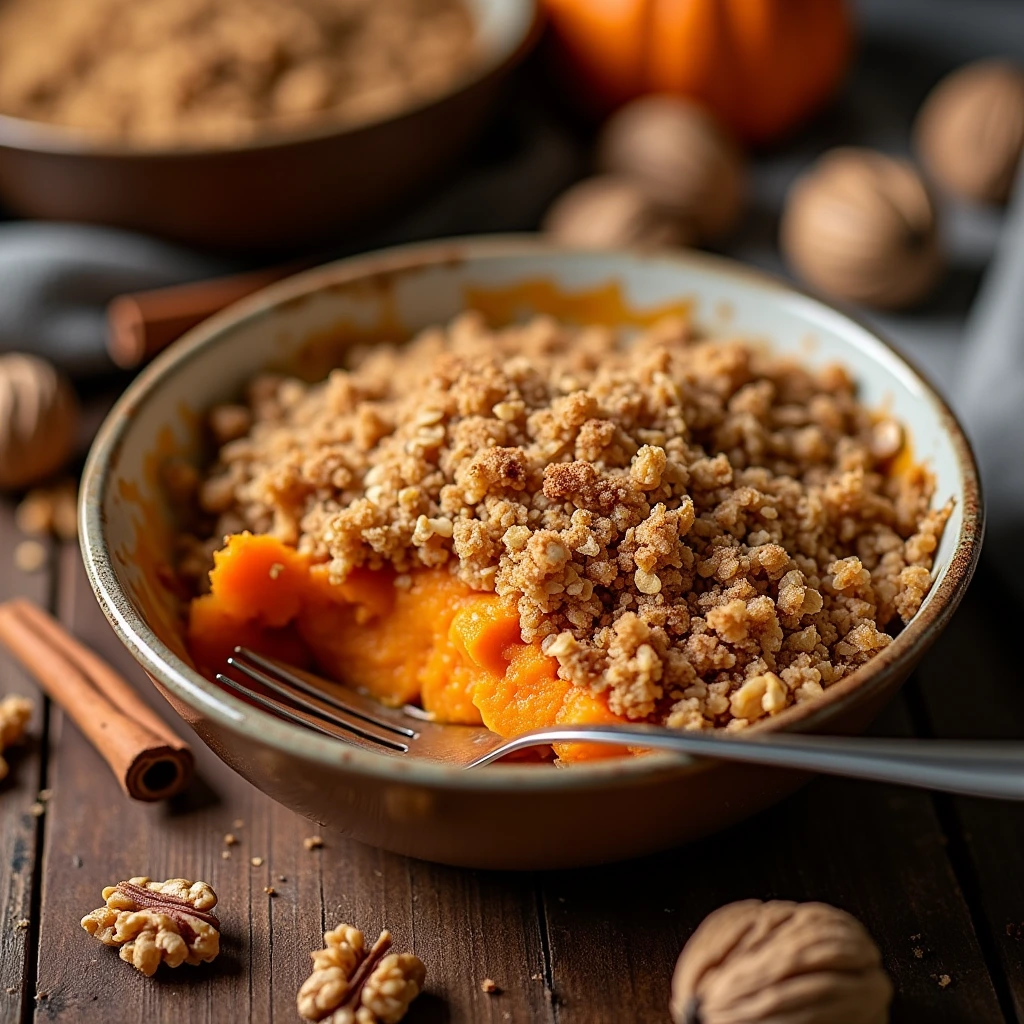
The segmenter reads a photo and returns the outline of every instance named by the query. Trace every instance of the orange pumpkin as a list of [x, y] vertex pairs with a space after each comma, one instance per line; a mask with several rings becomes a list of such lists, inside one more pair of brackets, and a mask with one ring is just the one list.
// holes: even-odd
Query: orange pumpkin
[[845, 0], [545, 0], [567, 79], [580, 97], [603, 113], [632, 98], [651, 92], [679, 93], [703, 102], [749, 143], [765, 143], [780, 137], [823, 104], [841, 79], [851, 51], [852, 31]]

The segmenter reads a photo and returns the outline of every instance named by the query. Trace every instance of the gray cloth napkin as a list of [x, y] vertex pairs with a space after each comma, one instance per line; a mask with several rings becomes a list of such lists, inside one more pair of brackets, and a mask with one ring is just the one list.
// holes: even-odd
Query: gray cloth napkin
[[114, 296], [124, 292], [163, 287], [225, 272], [225, 263], [143, 236], [108, 228], [54, 223], [11, 222], [0, 224], [0, 351], [30, 351], [49, 357], [72, 374], [87, 373], [109, 368], [104, 351], [106, 305]]

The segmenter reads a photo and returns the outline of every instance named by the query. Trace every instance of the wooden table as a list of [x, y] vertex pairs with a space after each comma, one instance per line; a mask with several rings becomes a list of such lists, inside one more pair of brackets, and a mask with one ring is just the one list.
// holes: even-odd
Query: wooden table
[[[374, 934], [385, 925], [428, 965], [428, 986], [407, 1021], [584, 1023], [666, 1022], [670, 973], [679, 949], [705, 914], [728, 901], [748, 897], [827, 900], [856, 914], [877, 938], [898, 993], [893, 1020], [932, 1024], [1024, 1020], [1024, 853], [1024, 809], [856, 782], [818, 779], [783, 804], [726, 834], [652, 859], [603, 868], [543, 874], [499, 874], [440, 867], [388, 854], [327, 834], [323, 850], [308, 851], [301, 841], [317, 828], [254, 790], [196, 740], [200, 779], [185, 796], [160, 807], [134, 804], [125, 799], [97, 753], [7, 658], [0, 656], [0, 692], [29, 693], [37, 700], [33, 745], [11, 757], [12, 776], [0, 789], [0, 1021], [295, 1021], [295, 996], [324, 928], [346, 920]], [[971, 638], [1015, 625], [993, 583], [982, 578], [936, 650], [879, 726], [880, 731], [926, 735], [1022, 735], [1024, 699], [1017, 666], [1009, 655], [987, 661], [987, 673], [979, 675]], [[161, 971], [148, 981], [83, 932], [78, 919], [100, 903], [101, 887], [136, 874], [205, 878], [219, 892], [223, 951], [215, 964]], [[17, 536], [9, 506], [0, 505], [0, 596], [23, 594], [50, 605], [75, 632], [122, 669], [165, 714], [171, 714], [107, 626], [87, 586], [76, 547], [53, 548], [49, 569], [26, 576], [10, 567]], [[42, 817], [29, 811], [43, 788], [53, 791]], [[241, 839], [222, 860], [225, 832]], [[492, 978], [502, 992], [484, 994], [483, 979]]]

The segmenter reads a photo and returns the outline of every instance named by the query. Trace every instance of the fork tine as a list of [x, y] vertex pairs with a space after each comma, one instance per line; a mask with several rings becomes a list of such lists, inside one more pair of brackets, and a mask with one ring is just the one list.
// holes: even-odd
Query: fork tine
[[421, 718], [421, 715], [410, 716], [408, 712], [421, 710], [408, 708], [402, 709], [390, 708], [373, 698], [367, 697], [350, 687], [306, 673], [246, 648], [240, 646], [234, 648], [234, 658], [228, 658], [229, 664], [236, 663], [240, 670], [248, 674], [246, 667], [237, 660], [243, 659], [273, 679], [281, 681], [315, 699], [326, 703], [340, 711], [408, 738], [417, 736], [417, 730], [409, 724], [409, 717]]
[[255, 692], [221, 672], [215, 677], [219, 683], [239, 695], [255, 703], [276, 716], [343, 742], [351, 744], [376, 753], [385, 752], [403, 754], [409, 749], [404, 745], [381, 740], [371, 740], [361, 732], [357, 732], [343, 725], [298, 708], [293, 708], [282, 702]]
[[402, 732], [350, 712], [325, 700], [313, 690], [302, 691], [293, 689], [288, 682], [249, 664], [241, 657], [230, 657], [227, 664], [266, 688], [292, 705], [364, 738], [401, 752], [408, 751], [408, 740], [417, 735], [410, 730]]

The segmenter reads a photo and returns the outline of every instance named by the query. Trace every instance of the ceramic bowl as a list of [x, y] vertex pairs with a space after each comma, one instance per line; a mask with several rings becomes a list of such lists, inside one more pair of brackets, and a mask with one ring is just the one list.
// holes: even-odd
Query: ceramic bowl
[[702, 836], [763, 808], [800, 783], [797, 773], [655, 755], [573, 766], [501, 765], [471, 773], [424, 762], [369, 753], [279, 720], [231, 695], [193, 670], [183, 645], [178, 605], [163, 581], [169, 578], [175, 522], [158, 483], [160, 462], [172, 453], [202, 459], [201, 413], [213, 404], [237, 397], [248, 378], [266, 368], [290, 368], [311, 379], [323, 376], [346, 344], [401, 337], [474, 306], [496, 324], [543, 312], [571, 321], [640, 327], [667, 311], [686, 309], [708, 330], [750, 335], [814, 364], [838, 360], [853, 372], [865, 403], [888, 409], [906, 425], [914, 455], [936, 475], [936, 501], [956, 500], [937, 555], [935, 584], [915, 618], [872, 662], [832, 686], [820, 700], [787, 709], [766, 723], [768, 729], [847, 733], [862, 730], [901, 684], [946, 623], [964, 592], [979, 553], [982, 520], [977, 472], [968, 444], [948, 407], [923, 378], [872, 331], [828, 306], [741, 265], [697, 253], [652, 256], [563, 250], [529, 237], [432, 242], [349, 259], [291, 278], [239, 303], [190, 332], [140, 375], [116, 406], [96, 438], [84, 475], [81, 504], [82, 547], [91, 584], [114, 629], [174, 708], [228, 764], [275, 799], [329, 828], [402, 854], [459, 865], [529, 869], [578, 865], [638, 855]]
[[202, 248], [247, 252], [336, 243], [341, 232], [388, 210], [438, 178], [475, 134], [492, 104], [501, 80], [538, 38], [541, 21], [537, 0], [468, 0], [475, 17], [481, 57], [474, 69], [446, 93], [382, 119], [344, 125], [326, 116], [294, 130], [261, 133], [241, 144], [203, 148], [178, 145], [154, 149], [104, 142], [67, 128], [0, 115], [0, 195], [9, 209], [28, 217], [96, 223], [140, 230]]

